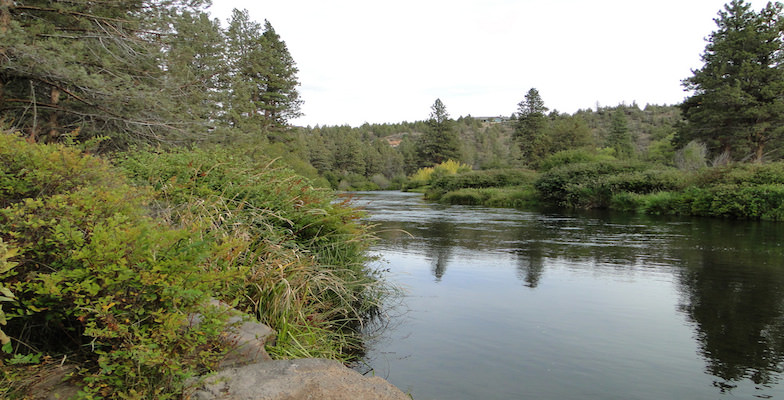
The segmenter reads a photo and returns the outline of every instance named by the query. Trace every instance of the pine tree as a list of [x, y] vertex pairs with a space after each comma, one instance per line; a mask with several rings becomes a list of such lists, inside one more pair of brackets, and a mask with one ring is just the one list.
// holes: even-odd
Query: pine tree
[[417, 163], [419, 167], [427, 167], [444, 162], [450, 159], [457, 161], [461, 159], [460, 154], [460, 143], [457, 135], [453, 128], [453, 124], [449, 117], [445, 106], [440, 99], [436, 99], [434, 103], [431, 107], [431, 113], [427, 124], [429, 128], [419, 138], [417, 142]]
[[222, 78], [228, 74], [224, 52], [226, 46], [225, 39], [218, 20], [211, 20], [206, 13], [185, 11], [172, 20], [171, 32], [167, 37], [165, 54], [168, 80], [178, 82], [182, 96], [187, 105], [179, 114], [181, 118], [192, 122], [191, 129], [214, 130], [216, 123], [221, 116], [220, 104], [225, 102]]
[[683, 82], [684, 86], [695, 93], [680, 106], [686, 122], [678, 134], [677, 141], [681, 146], [695, 139], [705, 142], [713, 153], [727, 152], [737, 159], [745, 158], [747, 154], [755, 161], [761, 161], [769, 144], [782, 142], [784, 134], [784, 73], [782, 37], [784, 33], [784, 22], [781, 3], [770, 3], [759, 13], [751, 12], [750, 5], [741, 0], [734, 0], [723, 9], [715, 20], [719, 28], [711, 34], [702, 58], [704, 66]]
[[623, 107], [619, 107], [612, 113], [609, 133], [607, 136], [606, 146], [613, 149], [617, 158], [624, 159], [631, 158], [634, 153], [634, 148], [633, 139], [629, 129], [626, 115]]
[[267, 59], [267, 68], [266, 73], [263, 77], [264, 89], [261, 95], [261, 100], [265, 118], [269, 129], [279, 130], [286, 127], [289, 120], [301, 116], [300, 107], [302, 103], [297, 89], [299, 82], [297, 77], [298, 69], [285, 44], [269, 22], [265, 20], [264, 31], [261, 38]]
[[234, 9], [227, 33], [229, 56], [229, 63], [231, 70], [228, 84], [230, 96], [227, 113], [229, 123], [245, 132], [261, 132], [268, 135], [273, 131], [279, 131], [287, 127], [288, 121], [301, 115], [300, 109], [301, 103], [297, 89], [299, 83], [296, 75], [298, 71], [286, 46], [269, 22], [265, 21], [264, 27], [249, 18], [247, 10]]
[[518, 112], [514, 135], [514, 137], [521, 150], [523, 161], [532, 166], [537, 166], [550, 150], [550, 141], [547, 133], [548, 123], [546, 113], [548, 109], [545, 105], [537, 89], [531, 88], [527, 93], [524, 100], [518, 103]]
[[27, 133], [31, 140], [54, 141], [65, 133], [78, 130], [81, 136], [110, 135], [118, 144], [130, 140], [169, 140], [186, 133], [177, 122], [181, 107], [178, 85], [166, 78], [162, 66], [164, 29], [172, 16], [185, 10], [196, 10], [203, 1], [167, 1], [141, 0], [118, 2], [98, 2], [85, 0], [51, 1], [36, 0], [14, 1], [3, 0], [0, 6], [0, 116], [13, 123], [14, 127]]

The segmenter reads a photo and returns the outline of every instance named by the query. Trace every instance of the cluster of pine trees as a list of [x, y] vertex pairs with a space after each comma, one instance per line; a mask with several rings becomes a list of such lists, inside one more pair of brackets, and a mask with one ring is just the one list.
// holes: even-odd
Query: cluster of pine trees
[[191, 142], [233, 129], [242, 133], [270, 135], [285, 128], [289, 119], [300, 115], [297, 68], [285, 44], [267, 20], [263, 25], [249, 19], [247, 11], [235, 10], [225, 30], [205, 12], [208, 0], [140, 0], [116, 2], [100, 2], [85, 0], [51, 1], [29, 0], [18, 1], [2, 0], [0, 4], [0, 117], [14, 129], [23, 132], [32, 140], [46, 142], [56, 141], [66, 134], [87, 138], [104, 135], [119, 145], [135, 142]]

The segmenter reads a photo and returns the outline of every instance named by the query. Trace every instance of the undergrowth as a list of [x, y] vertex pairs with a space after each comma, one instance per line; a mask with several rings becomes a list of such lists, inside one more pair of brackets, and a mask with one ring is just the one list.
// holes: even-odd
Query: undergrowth
[[312, 188], [307, 180], [295, 176], [288, 170], [274, 167], [269, 161], [257, 161], [232, 155], [228, 150], [217, 148], [209, 150], [180, 151], [161, 153], [139, 151], [127, 154], [119, 163], [136, 182], [152, 186], [156, 194], [154, 208], [161, 218], [172, 224], [188, 226], [198, 222], [207, 225], [199, 233], [203, 239], [216, 243], [219, 249], [210, 264], [223, 270], [240, 271], [240, 279], [225, 283], [216, 296], [244, 311], [250, 312], [279, 332], [277, 345], [270, 353], [282, 357], [318, 357], [348, 359], [359, 344], [355, 332], [359, 324], [373, 313], [387, 289], [367, 266], [366, 249], [373, 239], [366, 225], [360, 223], [361, 213], [335, 197], [332, 191]]
[[[386, 289], [366, 265], [366, 250], [370, 240], [369, 228], [358, 221], [362, 213], [335, 198], [332, 192], [317, 190], [292, 172], [231, 154], [223, 149], [163, 152], [137, 151], [126, 153], [112, 164], [63, 145], [36, 145], [5, 133], [0, 135], [0, 345], [0, 398], [24, 398], [31, 387], [55, 366], [64, 363], [79, 365], [68, 377], [83, 388], [78, 398], [164, 399], [180, 397], [188, 380], [214, 369], [227, 351], [219, 338], [226, 325], [224, 313], [210, 305], [209, 298], [218, 298], [252, 314], [279, 331], [278, 344], [269, 351], [277, 357], [305, 357], [350, 358], [360, 343], [355, 329], [372, 313]], [[196, 312], [202, 316], [198, 325], [189, 323]]]

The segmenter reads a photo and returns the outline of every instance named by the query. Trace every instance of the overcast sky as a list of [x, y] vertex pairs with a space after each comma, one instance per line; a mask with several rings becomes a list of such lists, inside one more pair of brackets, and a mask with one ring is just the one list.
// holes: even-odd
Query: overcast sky
[[[393, 1], [353, 0], [214, 0], [209, 13], [225, 22], [233, 8], [248, 9], [251, 18], [259, 22], [269, 20], [297, 63], [304, 116], [291, 122], [298, 125], [336, 125], [427, 120], [432, 103], [439, 97], [452, 117], [510, 115], [531, 87], [538, 89], [548, 109], [571, 113], [583, 109], [637, 102], [641, 107], [650, 104], [678, 104], [688, 95], [679, 83], [700, 65], [706, 37], [717, 27], [713, 20], [728, 0], [548, 0], [397, 0]], [[760, 10], [767, 1], [750, 1], [754, 10]]]

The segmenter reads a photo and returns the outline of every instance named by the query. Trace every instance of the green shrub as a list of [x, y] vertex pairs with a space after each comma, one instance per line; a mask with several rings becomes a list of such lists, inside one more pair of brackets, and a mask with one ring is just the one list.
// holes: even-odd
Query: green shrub
[[746, 185], [725, 184], [697, 191], [692, 206], [692, 213], [696, 215], [751, 219], [780, 220], [784, 206], [784, 184], [768, 185]]
[[643, 213], [662, 215], [666, 214], [679, 215], [691, 215], [743, 219], [758, 219], [776, 221], [784, 221], [784, 185], [780, 184], [768, 185], [751, 185], [721, 184], [707, 188], [690, 187], [680, 192], [659, 192], [643, 196], [641, 209]]
[[445, 204], [480, 205], [490, 207], [501, 207], [520, 208], [538, 206], [537, 193], [533, 187], [529, 186], [519, 186], [517, 187], [489, 188], [469, 188], [461, 189], [444, 194], [439, 201]]
[[[11, 270], [18, 264], [8, 260], [13, 258], [18, 254], [18, 250], [13, 247], [9, 247], [0, 237], [0, 277], [6, 276], [13, 273]], [[17, 300], [11, 290], [0, 280], [0, 327], [5, 326], [7, 323], [6, 315], [2, 308], [2, 302], [13, 302]], [[11, 339], [0, 328], [0, 345], [5, 346], [11, 342]]]
[[760, 185], [771, 184], [784, 184], [784, 162], [776, 162], [772, 163], [759, 164], [753, 163], [734, 164], [727, 166], [720, 166], [703, 169], [696, 174], [693, 181], [696, 186], [705, 187], [722, 184], [756, 184]]
[[613, 194], [610, 200], [610, 208], [614, 210], [632, 212], [634, 212], [642, 208], [643, 200], [644, 197], [638, 194], [626, 192], [622, 192]]
[[441, 177], [432, 181], [430, 186], [434, 191], [446, 192], [464, 188], [479, 188], [498, 187], [515, 186], [533, 183], [538, 175], [535, 171], [516, 169], [504, 169], [502, 170], [488, 170], [474, 171], [453, 175]]
[[674, 169], [656, 168], [644, 163], [623, 161], [602, 162], [575, 164], [569, 164], [555, 168], [543, 174], [535, 184], [544, 200], [562, 206], [577, 208], [605, 208], [612, 207], [613, 197], [625, 192], [637, 194], [643, 194], [667, 190], [676, 190], [686, 186], [687, 179], [684, 173]]
[[680, 193], [676, 192], [662, 191], [641, 196], [641, 202], [640, 211], [647, 214], [658, 215], [691, 215], [691, 201], [692, 197], [685, 192]]
[[545, 202], [560, 206], [573, 207], [585, 207], [593, 204], [606, 205], [611, 195], [611, 190], [604, 181], [609, 176], [633, 172], [644, 171], [648, 166], [642, 163], [623, 161], [602, 161], [600, 162], [569, 164], [554, 168], [542, 174], [535, 183], [536, 188]]
[[[60, 146], [33, 145], [10, 135], [0, 135], [0, 157], [3, 161], [3, 207], [0, 211], [0, 239], [19, 251], [18, 255], [5, 249], [3, 264], [17, 263], [12, 269], [2, 272], [0, 286], [13, 292], [13, 301], [5, 302], [3, 308], [7, 321], [4, 331], [11, 339], [3, 348], [2, 361], [12, 364], [22, 361], [34, 363], [56, 357], [80, 362], [79, 376], [86, 384], [83, 395], [87, 397], [136, 398], [177, 398], [182, 391], [185, 380], [215, 365], [223, 354], [218, 339], [224, 321], [205, 302], [219, 278], [230, 279], [206, 268], [205, 262], [211, 250], [208, 244], [194, 238], [188, 230], [171, 228], [146, 216], [149, 192], [130, 187], [106, 162]], [[199, 327], [187, 327], [187, 316], [195, 311], [207, 316]]]

